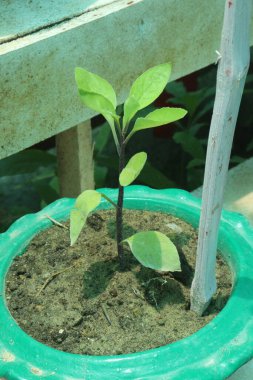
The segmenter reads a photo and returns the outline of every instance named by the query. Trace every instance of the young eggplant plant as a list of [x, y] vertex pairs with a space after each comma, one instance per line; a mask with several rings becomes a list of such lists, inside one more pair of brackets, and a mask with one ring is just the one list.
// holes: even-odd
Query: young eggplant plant
[[127, 243], [136, 259], [144, 266], [161, 271], [181, 271], [179, 256], [176, 247], [167, 236], [157, 231], [147, 231], [139, 232], [123, 240], [123, 214], [124, 188], [129, 185], [137, 178], [145, 164], [147, 157], [146, 152], [140, 152], [131, 157], [127, 164], [125, 164], [125, 152], [126, 146], [133, 135], [138, 131], [163, 125], [173, 122], [182, 118], [186, 115], [187, 111], [181, 108], [174, 108], [166, 107], [157, 109], [143, 117], [139, 117], [133, 122], [134, 117], [138, 111], [143, 109], [149, 105], [161, 94], [168, 82], [171, 72], [171, 63], [165, 63], [149, 69], [136, 79], [131, 88], [129, 95], [124, 104], [124, 114], [122, 119], [116, 112], [116, 95], [112, 86], [103, 78], [82, 68], [76, 68], [75, 76], [79, 94], [82, 102], [88, 107], [104, 116], [110, 126], [119, 157], [119, 187], [117, 204], [99, 191], [91, 190], [86, 190], [78, 196], [70, 215], [70, 232], [71, 246], [75, 243], [89, 215], [100, 203], [102, 196], [116, 208], [116, 238], [120, 269], [125, 270], [126, 266], [123, 243]]

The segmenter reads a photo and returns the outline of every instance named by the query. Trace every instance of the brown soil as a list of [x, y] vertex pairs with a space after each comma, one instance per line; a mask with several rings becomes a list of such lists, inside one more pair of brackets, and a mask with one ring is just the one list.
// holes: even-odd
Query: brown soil
[[14, 260], [6, 279], [6, 295], [9, 309], [20, 326], [38, 341], [61, 350], [79, 354], [104, 355], [127, 353], [145, 350], [170, 343], [192, 334], [209, 322], [222, 308], [228, 299], [231, 287], [231, 278], [229, 269], [218, 256], [217, 269], [218, 291], [204, 317], [199, 317], [189, 310], [189, 294], [193, 273], [197, 236], [196, 232], [192, 227], [181, 220], [166, 214], [124, 210], [125, 238], [140, 230], [158, 230], [170, 237], [179, 250], [183, 271], [163, 274], [141, 266], [125, 246], [128, 265], [126, 272], [120, 272], [116, 252], [115, 229], [115, 216], [113, 210], [100, 212], [91, 216], [77, 243], [73, 247], [69, 247], [69, 230], [56, 226], [40, 233], [30, 244], [25, 253]]

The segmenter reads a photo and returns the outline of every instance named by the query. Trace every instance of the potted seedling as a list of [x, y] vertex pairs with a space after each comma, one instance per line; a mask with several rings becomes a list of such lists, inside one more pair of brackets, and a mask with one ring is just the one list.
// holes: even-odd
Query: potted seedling
[[[57, 270], [46, 278], [39, 290], [32, 295], [32, 308], [37, 310], [36, 317], [42, 325], [41, 335], [45, 335], [42, 314], [45, 320], [50, 318], [49, 310], [54, 310], [56, 320], [63, 318], [59, 304], [65, 300], [64, 295], [68, 292], [73, 299], [75, 309], [81, 301], [77, 296], [77, 282], [85, 282], [87, 293], [89, 287], [98, 288], [103, 281], [102, 267], [96, 263], [86, 270], [87, 278], [78, 277], [81, 266], [76, 264], [70, 266], [71, 256], [84, 266], [89, 257], [87, 247], [82, 247], [89, 229], [100, 229], [102, 223], [108, 225], [98, 213], [110, 208], [116, 210], [116, 229], [115, 233], [117, 242], [118, 259], [109, 275], [114, 284], [110, 294], [116, 302], [125, 302], [119, 295], [124, 291], [122, 283], [115, 287], [115, 277], [122, 278], [132, 271], [138, 279], [141, 271], [153, 271], [152, 277], [145, 281], [144, 285], [148, 290], [151, 283], [160, 282], [160, 293], [169, 293], [168, 303], [176, 289], [173, 285], [179, 270], [187, 268], [185, 257], [168, 238], [167, 233], [161, 233], [152, 218], [155, 229], [125, 234], [125, 224], [136, 217], [136, 210], [141, 210], [143, 221], [147, 218], [145, 211], [162, 212], [162, 220], [179, 235], [178, 227], [182, 226], [177, 218], [176, 223], [168, 222], [168, 213], [189, 223], [195, 228], [199, 227], [200, 201], [188, 193], [180, 190], [154, 190], [140, 186], [129, 186], [142, 170], [147, 158], [146, 152], [138, 152], [125, 164], [125, 146], [135, 132], [176, 120], [184, 116], [185, 111], [180, 109], [167, 109], [157, 110], [132, 122], [138, 111], [144, 108], [160, 94], [168, 80], [171, 68], [170, 64], [163, 64], [149, 70], [135, 81], [124, 106], [124, 115], [122, 121], [116, 113], [116, 98], [112, 87], [102, 78], [83, 69], [76, 69], [76, 77], [81, 99], [89, 107], [103, 114], [110, 125], [119, 155], [119, 189], [87, 190], [76, 199], [61, 199], [36, 214], [26, 216], [18, 221], [4, 234], [0, 236], [0, 373], [1, 379], [22, 380], [33, 380], [39, 377], [56, 380], [65, 379], [71, 380], [150, 379], [223, 380], [252, 358], [253, 335], [252, 328], [252, 315], [253, 303], [252, 294], [253, 236], [252, 229], [243, 216], [223, 211], [220, 226], [218, 247], [231, 269], [233, 280], [232, 294], [223, 310], [204, 327], [194, 334], [172, 344], [165, 343], [154, 349], [138, 350], [126, 350], [127, 354], [109, 355], [78, 355], [59, 351], [40, 343], [26, 334], [17, 324], [8, 310], [7, 300], [14, 314], [24, 316], [22, 309], [30, 310], [31, 304], [24, 296], [23, 284], [28, 282], [27, 293], [34, 289], [36, 280], [31, 270], [39, 271], [37, 263], [46, 255], [48, 263]], [[45, 290], [53, 291], [48, 285], [67, 272], [69, 281], [66, 288], [56, 287], [57, 296], [51, 306], [49, 302], [44, 310], [41, 296]], [[81, 324], [91, 345], [95, 345], [95, 337], [89, 334], [94, 329], [88, 322], [93, 318], [95, 325], [99, 323], [98, 313], [93, 316], [85, 309], [82, 318], [74, 321], [73, 330]], [[134, 320], [129, 320], [130, 312], [139, 320], [138, 311], [129, 303], [121, 325], [126, 335]], [[109, 260], [104, 261], [104, 252], [96, 242], [90, 242], [98, 251], [98, 256], [106, 268], [114, 259], [114, 253], [109, 254]], [[201, 292], [202, 299], [194, 296], [194, 290], [192, 294], [194, 308], [201, 309], [206, 305], [206, 292]], [[154, 322], [150, 319], [140, 327], [141, 335], [151, 337]], [[29, 256], [29, 270], [22, 260], [27, 254], [21, 255], [29, 244], [27, 253], [35, 245], [35, 256]], [[107, 308], [110, 304], [101, 302], [101, 307], [110, 329], [115, 320], [111, 320]], [[233, 7], [241, 2], [228, 0], [225, 14], [236, 16]], [[66, 251], [63, 246], [69, 239], [69, 230], [59, 222], [70, 217], [70, 247]], [[159, 314], [161, 306], [153, 294], [153, 320]], [[223, 40], [230, 43], [231, 24], [228, 17]], [[66, 330], [61, 328], [54, 337], [60, 345], [66, 337]], [[241, 5], [242, 20], [249, 17], [250, 6], [248, 1], [247, 6]], [[154, 330], [156, 335], [165, 330], [167, 340], [172, 331], [166, 330], [161, 320], [161, 329]], [[49, 227], [53, 223], [59, 225], [58, 230], [52, 229], [37, 236], [38, 232]], [[133, 295], [143, 300], [143, 293], [132, 286]], [[56, 232], [56, 256], [50, 238]], [[108, 339], [112, 346], [119, 338], [111, 333]], [[221, 264], [220, 278], [224, 284], [225, 265]], [[14, 272], [17, 276], [17, 284], [8, 282]], [[200, 254], [198, 259], [200, 267], [207, 256]], [[32, 318], [31, 323], [22, 319], [22, 326], [35, 324]], [[63, 261], [69, 264], [67, 268], [59, 269]], [[225, 73], [229, 78], [231, 71], [225, 66]], [[183, 329], [185, 322], [180, 321], [179, 329]], [[144, 266], [135, 264], [133, 256]], [[128, 246], [134, 255], [127, 254]], [[215, 146], [211, 133], [211, 145]], [[238, 379], [250, 379], [239, 375]], [[224, 59], [225, 65], [232, 61]], [[35, 235], [37, 243], [31, 240]], [[85, 316], [86, 327], [82, 324]], [[209, 172], [213, 178], [213, 169]], [[203, 288], [208, 293], [208, 286]], [[205, 234], [205, 228], [200, 232]], [[42, 272], [37, 275], [42, 278]], [[89, 277], [92, 270], [94, 275]]]
[[123, 249], [123, 242], [128, 243], [132, 252], [140, 263], [150, 268], [162, 271], [180, 271], [180, 262], [176, 247], [166, 235], [157, 231], [145, 231], [137, 233], [123, 240], [123, 216], [124, 188], [132, 183], [139, 175], [147, 160], [147, 154], [143, 152], [136, 153], [125, 165], [125, 153], [126, 145], [134, 134], [148, 128], [152, 128], [167, 124], [183, 118], [187, 112], [181, 108], [164, 107], [149, 113], [144, 117], [137, 118], [134, 123], [131, 123], [136, 113], [150, 104], [161, 94], [169, 79], [171, 71], [171, 64], [167, 63], [151, 68], [139, 77], [132, 85], [129, 96], [124, 105], [124, 114], [123, 118], [116, 114], [116, 95], [111, 85], [104, 79], [82, 68], [76, 68], [76, 80], [80, 97], [85, 105], [102, 114], [107, 120], [111, 128], [119, 157], [119, 181], [118, 198], [116, 203], [103, 193], [93, 190], [86, 190], [78, 197], [70, 216], [70, 228], [71, 246], [75, 243], [90, 213], [100, 204], [101, 198], [105, 198], [116, 209], [116, 233], [118, 257], [121, 270], [126, 269], [126, 264]]
[[[160, 211], [174, 215], [197, 227], [200, 213], [200, 202], [188, 193], [180, 190], [153, 190], [140, 186], [127, 186], [137, 177], [146, 161], [146, 152], [139, 152], [124, 164], [124, 147], [133, 134], [143, 129], [170, 122], [184, 116], [186, 111], [179, 109], [164, 109], [155, 111], [145, 117], [137, 118], [133, 126], [129, 125], [131, 120], [141, 106], [145, 107], [148, 103], [158, 96], [167, 82], [171, 68], [170, 64], [163, 64], [151, 69], [135, 81], [124, 108], [125, 112], [122, 123], [115, 112], [116, 101], [109, 84], [99, 77], [83, 69], [77, 69], [76, 75], [80, 96], [83, 101], [102, 113], [110, 123], [120, 158], [119, 173], [119, 189], [102, 189], [98, 191], [88, 190], [81, 194], [76, 201], [71, 199], [62, 199], [49, 206], [37, 214], [27, 216], [18, 221], [2, 236], [0, 241], [1, 255], [1, 284], [0, 293], [4, 295], [5, 277], [12, 260], [20, 254], [38, 232], [48, 227], [53, 222], [67, 219], [70, 213], [70, 233], [72, 249], [78, 244], [81, 234], [86, 235], [88, 217], [92, 210], [112, 208], [116, 210], [116, 227], [117, 247], [119, 255], [119, 276], [123, 276], [129, 269], [123, 253], [124, 245], [130, 247], [135, 257], [145, 266], [153, 268], [158, 271], [148, 282], [159, 279], [161, 291], [169, 289], [167, 276], [163, 281], [163, 271], [180, 271], [180, 264], [177, 249], [167, 236], [156, 230], [134, 233], [125, 238], [122, 235], [122, 209], [145, 209], [153, 212]], [[235, 362], [233, 352], [236, 348], [235, 342], [239, 342], [251, 328], [248, 323], [243, 330], [238, 329], [238, 323], [249, 318], [253, 301], [247, 298], [249, 283], [245, 284], [245, 278], [250, 276], [253, 259], [246, 255], [238, 256], [238, 250], [246, 253], [253, 245], [252, 233], [246, 222], [241, 217], [224, 213], [221, 225], [220, 248], [236, 274], [236, 284], [233, 295], [221, 313], [197, 333], [181, 341], [155, 349], [132, 354], [103, 356], [77, 355], [59, 351], [42, 344], [30, 337], [20, 329], [11, 316], [6, 305], [5, 297], [0, 298], [1, 320], [0, 339], [0, 375], [5, 378], [30, 380], [41, 376], [55, 379], [132, 379], [194, 379], [223, 379], [235, 369]], [[38, 298], [52, 279], [63, 273], [65, 269], [58, 270], [46, 279], [39, 291], [35, 293], [34, 301], [38, 310], [37, 318], [43, 312]], [[141, 104], [144, 85], [142, 81], [149, 83], [151, 74], [153, 84], [157, 79], [156, 89], [152, 96], [152, 85], [145, 100]], [[237, 366], [244, 362], [246, 356], [250, 357], [250, 338], [236, 359]], [[52, 255], [51, 245], [47, 253], [47, 241], [43, 235], [36, 249], [42, 244], [44, 254]], [[24, 267], [19, 268], [18, 280], [24, 282], [25, 277], [31, 276]], [[56, 339], [63, 341], [64, 329], [59, 329]], [[108, 318], [108, 325], [111, 323], [107, 308], [103, 308], [104, 315]], [[225, 326], [231, 322], [231, 329], [224, 335]], [[58, 260], [68, 259], [69, 255], [62, 253]], [[70, 277], [75, 278], [77, 267], [75, 267]], [[74, 287], [71, 296], [75, 297], [76, 290]], [[142, 296], [134, 289], [136, 297]], [[57, 239], [64, 240], [62, 233]], [[31, 265], [36, 268], [36, 259]], [[17, 297], [23, 297], [22, 293], [17, 293]], [[152, 306], [157, 307], [156, 299]], [[96, 276], [101, 280], [99, 271]], [[77, 326], [81, 321], [74, 321]], [[145, 328], [142, 334], [147, 335]], [[228, 357], [233, 357], [231, 363]]]

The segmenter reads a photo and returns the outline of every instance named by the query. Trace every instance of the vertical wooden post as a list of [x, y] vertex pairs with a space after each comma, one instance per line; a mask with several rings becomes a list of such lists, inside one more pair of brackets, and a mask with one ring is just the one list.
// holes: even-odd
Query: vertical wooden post
[[84, 189], [94, 189], [93, 151], [91, 127], [90, 120], [89, 120], [57, 135], [56, 140], [57, 153], [58, 169], [58, 173], [60, 181], [60, 188], [61, 196], [72, 197], [77, 197]]
[[225, 11], [221, 42], [220, 58], [217, 76], [217, 80], [216, 95], [209, 136], [204, 180], [202, 201], [203, 201], [200, 221], [196, 268], [191, 291], [191, 309], [201, 315], [210, 302], [212, 296], [216, 290], [216, 285], [215, 268], [218, 233], [221, 212], [223, 201], [223, 196], [234, 132], [242, 94], [249, 64], [249, 33], [250, 25], [252, 0], [226, 0], [225, 5]]

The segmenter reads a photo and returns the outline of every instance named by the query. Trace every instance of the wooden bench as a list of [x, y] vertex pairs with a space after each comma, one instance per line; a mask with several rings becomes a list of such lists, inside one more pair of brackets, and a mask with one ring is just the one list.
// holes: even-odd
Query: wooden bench
[[82, 66], [107, 78], [117, 90], [119, 104], [123, 102], [134, 78], [149, 67], [162, 62], [171, 61], [173, 65], [172, 81], [215, 62], [217, 58], [216, 50], [219, 50], [220, 38], [225, 0], [212, 0], [211, 4], [198, 0], [132, 0], [86, 0], [81, 7], [79, 1], [71, 1], [71, 9], [67, 2], [57, 0], [39, 1], [23, 6], [19, 0], [14, 0], [7, 5], [2, 2], [0, 6], [2, 24], [0, 52], [1, 60], [1, 90], [0, 159], [20, 151], [52, 136], [57, 135], [57, 151], [62, 192], [66, 196], [76, 196], [82, 189], [93, 186], [93, 175], [90, 118], [95, 115], [79, 103], [74, 78], [74, 67]]

